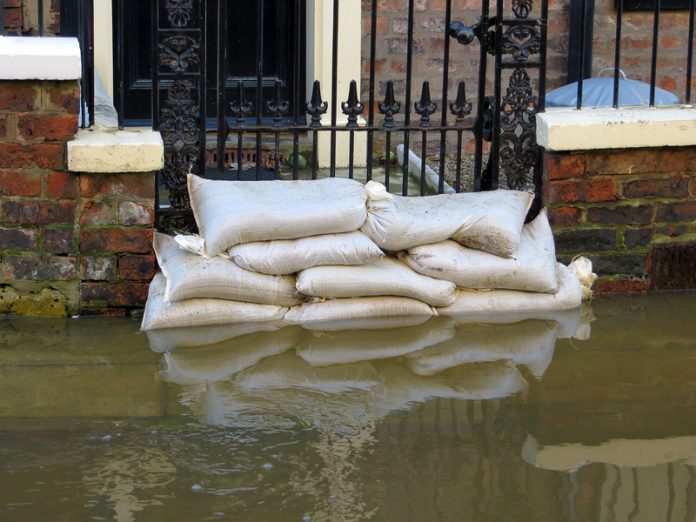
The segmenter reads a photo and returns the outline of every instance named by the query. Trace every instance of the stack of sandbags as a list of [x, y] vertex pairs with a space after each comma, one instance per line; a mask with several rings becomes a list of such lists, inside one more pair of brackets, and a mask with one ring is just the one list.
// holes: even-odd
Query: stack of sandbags
[[142, 326], [144, 330], [249, 322], [264, 323], [282, 320], [289, 308], [302, 302], [307, 297], [297, 291], [295, 273], [318, 264], [357, 265], [382, 257], [382, 251], [358, 229], [366, 219], [366, 193], [363, 185], [355, 181], [335, 178], [317, 181], [281, 181], [241, 182], [213, 181], [189, 175], [188, 181], [192, 207], [201, 237], [154, 235], [154, 248], [161, 271], [153, 280]]
[[[152, 283], [142, 329], [147, 330], [176, 327], [280, 320], [318, 330], [336, 330], [346, 328], [381, 328], [391, 320], [397, 326], [414, 325], [440, 313], [455, 315], [485, 311], [560, 310], [579, 306], [583, 292], [576, 273], [555, 261], [554, 240], [545, 212], [524, 226], [533, 195], [519, 191], [503, 190], [410, 198], [391, 195], [382, 184], [371, 182], [364, 186], [353, 180], [334, 178], [311, 181], [272, 181], [244, 182], [207, 180], [189, 174], [188, 185], [193, 211], [201, 236], [177, 236], [155, 235], [154, 245], [161, 272]], [[592, 272], [577, 262], [576, 272]]]
[[449, 304], [437, 308], [438, 313], [449, 315], [496, 312], [562, 310], [578, 307], [583, 297], [587, 298], [592, 281], [591, 266], [587, 260], [581, 259], [568, 267], [556, 263], [554, 238], [544, 210], [533, 221], [523, 226], [532, 198], [530, 193], [506, 190], [460, 194], [449, 194], [418, 198], [407, 198], [389, 194], [381, 184], [370, 182], [366, 187], [368, 194], [368, 218], [362, 230], [383, 249], [397, 252], [400, 260], [420, 274], [454, 283], [457, 287], [455, 299]]

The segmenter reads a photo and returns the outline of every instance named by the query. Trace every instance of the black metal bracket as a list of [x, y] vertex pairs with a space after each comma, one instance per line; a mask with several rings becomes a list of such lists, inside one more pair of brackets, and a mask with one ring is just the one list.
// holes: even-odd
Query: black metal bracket
[[471, 43], [477, 38], [481, 43], [485, 43], [488, 49], [494, 48], [495, 36], [495, 32], [488, 30], [497, 23], [496, 17], [491, 18], [481, 18], [478, 23], [471, 26], [466, 25], [460, 21], [456, 21], [451, 24], [448, 31], [449, 36], [456, 39], [459, 44], [466, 45]]

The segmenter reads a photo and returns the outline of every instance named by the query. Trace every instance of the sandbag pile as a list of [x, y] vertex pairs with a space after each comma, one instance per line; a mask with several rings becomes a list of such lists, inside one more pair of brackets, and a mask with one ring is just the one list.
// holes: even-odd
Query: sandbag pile
[[243, 182], [206, 180], [190, 174], [188, 178], [189, 195], [201, 237], [154, 234], [154, 248], [161, 271], [152, 282], [142, 325], [143, 330], [211, 325], [292, 323], [319, 330], [337, 330], [345, 328], [369, 328], [372, 320], [382, 328], [385, 320], [423, 322], [435, 315], [470, 315], [479, 312], [522, 310], [563, 310], [579, 306], [584, 294], [578, 276], [584, 277], [587, 293], [592, 282], [591, 268], [579, 262], [572, 269], [556, 263], [553, 236], [544, 211], [528, 225], [523, 224], [533, 196], [526, 192], [503, 190], [409, 198], [392, 195], [379, 183], [333, 178], [314, 181], [271, 181]]

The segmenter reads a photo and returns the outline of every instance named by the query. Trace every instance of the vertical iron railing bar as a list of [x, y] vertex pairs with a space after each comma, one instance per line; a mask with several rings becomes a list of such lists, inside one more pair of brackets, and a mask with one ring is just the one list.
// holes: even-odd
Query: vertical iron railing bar
[[576, 109], [579, 110], [582, 108], [584, 76], [585, 46], [587, 18], [586, 7], [586, 0], [581, 0], [581, 20], [579, 53], [578, 66], [578, 83], [577, 92]]
[[[539, 95], [537, 107], [537, 113], [545, 112], [546, 78], [546, 47], [548, 23], [548, 0], [542, 0], [541, 7], [541, 24], [540, 31], [542, 44], [540, 48], [540, 60], [538, 89]], [[534, 198], [532, 206], [528, 214], [528, 218], [535, 218], [543, 206], [543, 156], [541, 147], [537, 145], [536, 158], [532, 178], [534, 193]]]
[[[479, 40], [480, 49], [479, 58], [479, 75], [477, 95], [477, 108], [474, 138], [475, 144], [473, 182], [473, 187], [474, 191], [481, 191], [481, 182], [483, 155], [483, 124], [486, 96], [486, 85], [488, 50], [488, 39], [484, 37]], [[460, 192], [461, 158], [461, 154], [463, 134], [460, 128], [457, 132], [457, 160], [456, 167], [457, 183], [455, 188], [456, 192]], [[488, 31], [489, 17], [489, 2], [481, 2], [481, 16], [480, 21], [481, 27], [481, 31]]]
[[[295, 28], [293, 42], [293, 123], [295, 126], [299, 125], [300, 111], [300, 101], [305, 94], [300, 92], [300, 60], [304, 58], [301, 54], [301, 33], [302, 29], [301, 24], [301, 0], [295, 0], [294, 23]], [[292, 180], [297, 180], [299, 177], [298, 169], [299, 163], [299, 135], [296, 129], [293, 132]]]
[[[256, 48], [256, 70], [257, 74], [256, 95], [256, 124], [261, 125], [263, 101], [263, 91], [262, 87], [263, 77], [263, 69], [264, 61], [263, 56], [264, 11], [264, 0], [257, 0], [257, 8], [256, 13], [257, 17]], [[259, 180], [261, 169], [261, 132], [257, 130], [256, 135], [255, 170], [255, 179]]]
[[[333, 0], [332, 27], [333, 34], [332, 39], [331, 78], [331, 126], [335, 128], [337, 121], [337, 105], [338, 101], [337, 84], [337, 69], [338, 65], [337, 61], [338, 49], [339, 25], [339, 4], [338, 0]], [[330, 134], [330, 176], [335, 177], [336, 155], [336, 133], [333, 129]]]
[[318, 131], [314, 129], [312, 139], [312, 171], [311, 180], [317, 180], [318, 158]]
[[118, 118], [118, 125], [119, 129], [123, 129], [123, 125], [125, 109], [125, 76], [124, 72], [125, 64], [124, 46], [125, 30], [125, 1], [121, 0], [117, 1], [118, 19], [118, 29], [116, 37], [116, 48], [117, 62], [116, 66], [118, 70], [117, 94], [119, 103], [119, 109], [117, 114]]
[[[87, 118], [88, 102], [86, 97], [85, 82], [87, 75], [87, 67], [86, 60], [82, 59], [81, 62], [80, 96], [80, 125], [82, 128], [86, 128]], [[77, 36], [80, 48], [83, 58], [85, 57], [84, 52], [86, 47], [85, 42], [85, 23], [84, 2], [78, 2], [76, 6], [77, 12]]]
[[[445, 128], [447, 124], [448, 90], [449, 74], [450, 40], [448, 32], [451, 23], [451, 0], [447, 0], [445, 8], [444, 42], [443, 57], [442, 94], [441, 108], [442, 110], [441, 119], [441, 125]], [[439, 161], [438, 192], [443, 194], [444, 190], [445, 171], [446, 157], [445, 159], [446, 149], [447, 131], [443, 130], [440, 134]], [[422, 158], [423, 163], [426, 158]]]
[[95, 121], [94, 101], [95, 97], [94, 78], [94, 9], [93, 0], [87, 0], [87, 47], [87, 62], [88, 66], [86, 82], [88, 93], [87, 99], [88, 101], [89, 126], [92, 127]]
[[[228, 131], [227, 124], [227, 108], [226, 87], [228, 56], [228, 25], [227, 0], [218, 0], [217, 19], [217, 76], [216, 96], [217, 106], [217, 128], [216, 137], [217, 145], [216, 150], [217, 158], [216, 167], [219, 174], [224, 173], [225, 167], [225, 149]], [[205, 97], [205, 90], [202, 95]]]
[[427, 131], [423, 130], [421, 134], [421, 140], [422, 138], [421, 147], [421, 157], [420, 180], [420, 196], [424, 196], [426, 191], [425, 177], [426, 167], [426, 161], [425, 161], [427, 150]]
[[368, 126], [369, 130], [367, 134], [366, 172], [366, 180], [369, 181], [372, 179], [372, 162], [374, 138], [373, 130], [374, 120], [375, 88], [376, 62], [376, 35], [377, 13], [377, 0], [372, 0], [371, 7], [370, 36], [370, 58], [368, 108]]
[[391, 162], [391, 131], [387, 130], [385, 134], [385, 170], [384, 183], [387, 193], [390, 188]]
[[540, 60], [538, 85], [539, 97], [538, 96], [537, 112], [545, 112], [546, 80], [546, 61], [547, 47], [544, 43], [547, 41], [548, 23], [548, 0], [542, 0], [541, 4], [540, 37], [542, 43], [540, 47]]
[[488, 179], [484, 188], [485, 190], [498, 189], [499, 167], [500, 133], [502, 68], [501, 64], [503, 60], [502, 46], [503, 40], [502, 28], [503, 12], [503, 0], [498, 0], [496, 7], [495, 50], [495, 65], [494, 96], [493, 119], [493, 129], [491, 147], [491, 152], [489, 156], [488, 173]]
[[200, 51], [199, 68], [199, 96], [198, 100], [199, 104], [199, 167], [198, 171], [199, 175], [203, 175], [205, 171], [206, 156], [207, 150], [207, 131], [206, 127], [207, 111], [207, 71], [206, 58], [207, 26], [208, 22], [207, 15], [207, 0], [200, 0], [199, 10], [199, 47]]
[[4, 9], [4, 0], [0, 3], [1, 4], [3, 5], [0, 5], [0, 36], [4, 36], [5, 34], [5, 30]]
[[[460, 192], [461, 188], [461, 164], [463, 140], [463, 130], [460, 128], [457, 129], [457, 148], [456, 163], [455, 186], [455, 192]], [[476, 154], [475, 163], [478, 163], [479, 172], [478, 175], [478, 189], [474, 183], [475, 189], [475, 191], [480, 190], [480, 174], [482, 155], [482, 149]], [[478, 149], [479, 143], [483, 144], [479, 137], [476, 144]], [[473, 179], [477, 179], [476, 174]]]
[[616, 24], [615, 49], [614, 62], [613, 94], [613, 108], [619, 108], [620, 83], [619, 79], [620, 77], [620, 67], [621, 49], [622, 27], [623, 5], [623, 0], [616, 0], [617, 17]]
[[[44, 36], [45, 31], [44, 24], [44, 4], [43, 0], [38, 0], [37, 4], [38, 6], [38, 36]], [[4, 4], [4, 0], [2, 3]]]
[[696, 0], [690, 0], [689, 11], [688, 49], [687, 54], [686, 82], [685, 104], [691, 104], [692, 76], [694, 41], [694, 28], [696, 5]]
[[[407, 54], [405, 95], [404, 112], [404, 124], [407, 128], [410, 124], [411, 104], [411, 88], [413, 60], [413, 49], [414, 9], [414, 0], [409, 0], [408, 7]], [[408, 196], [409, 158], [409, 130], [404, 130], [404, 138], [402, 164], [402, 195]]]
[[660, 18], [661, 0], [654, 0], [653, 34], [652, 49], [651, 64], [650, 91], [649, 106], [652, 107], [655, 105], [656, 78], [656, 73], [658, 49], [659, 23]]
[[159, 132], [160, 122], [159, 108], [160, 102], [159, 98], [160, 90], [158, 47], [159, 17], [159, 11], [158, 0], [150, 0], [151, 12], [151, 63], [152, 77], [151, 100], [152, 129]]

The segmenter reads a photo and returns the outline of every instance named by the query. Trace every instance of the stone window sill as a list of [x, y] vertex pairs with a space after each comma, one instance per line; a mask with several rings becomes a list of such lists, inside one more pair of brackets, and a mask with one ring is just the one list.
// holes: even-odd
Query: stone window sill
[[164, 148], [160, 133], [147, 128], [131, 128], [118, 130], [116, 113], [103, 85], [95, 73], [95, 125], [88, 129], [79, 129], [76, 138], [68, 143], [67, 150], [68, 170], [72, 172], [91, 173], [149, 173], [162, 169], [164, 164]]
[[579, 111], [574, 109], [551, 109], [537, 115], [537, 143], [546, 150], [563, 151], [678, 146], [696, 146], [696, 107], [692, 106], [650, 108], [646, 107], [605, 108], [585, 109]]

